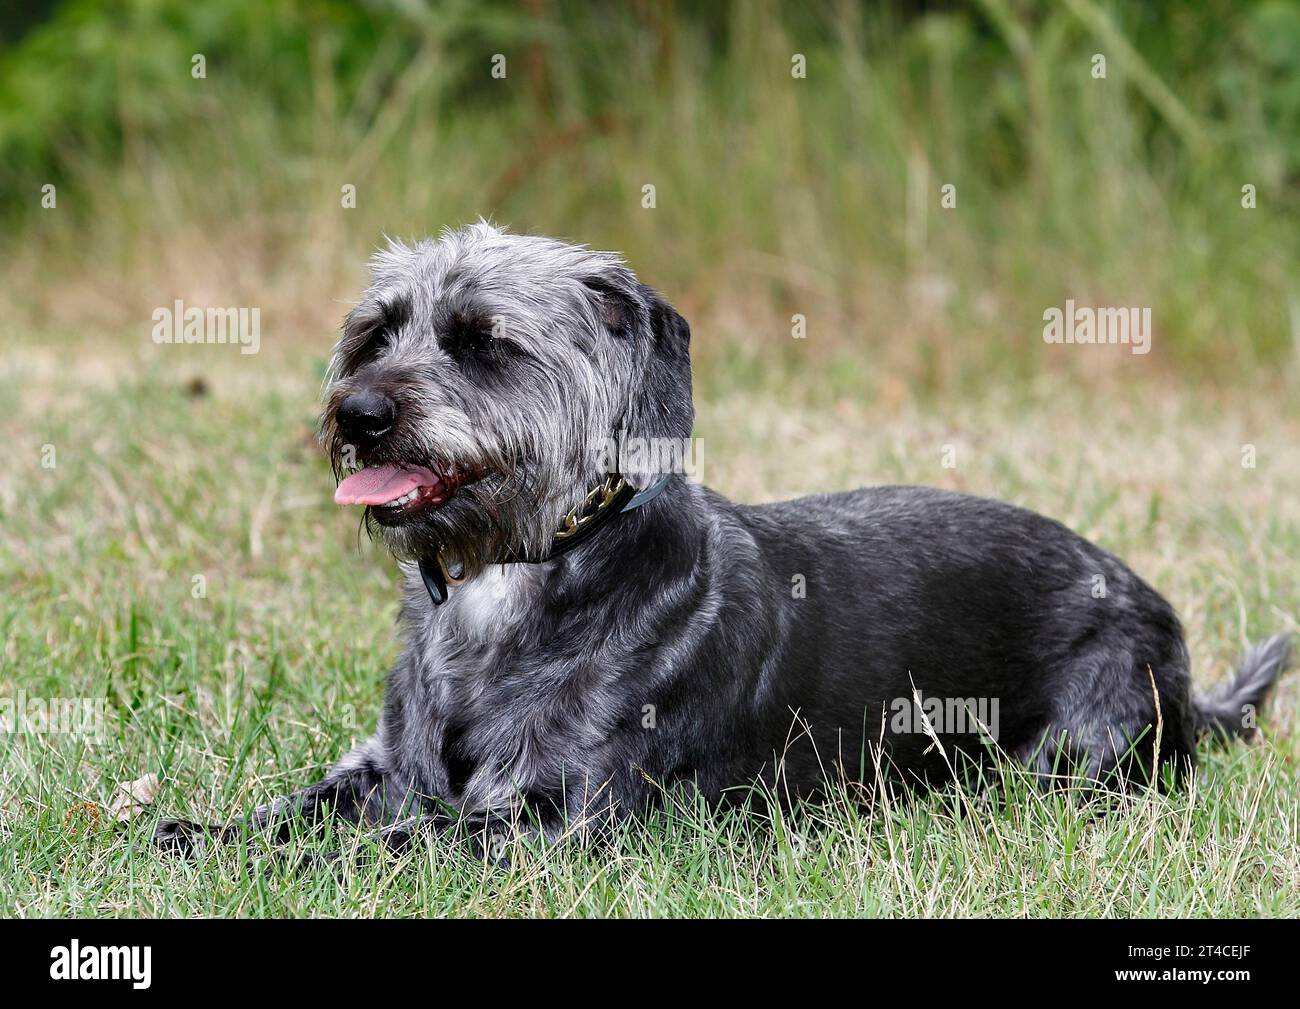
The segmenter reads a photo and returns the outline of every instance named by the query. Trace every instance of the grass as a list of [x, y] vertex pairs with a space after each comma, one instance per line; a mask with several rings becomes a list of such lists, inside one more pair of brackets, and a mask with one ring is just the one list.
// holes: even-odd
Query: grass
[[[158, 856], [143, 843], [158, 813], [214, 820], [309, 781], [374, 725], [394, 642], [394, 567], [330, 501], [331, 476], [311, 441], [319, 376], [299, 350], [297, 367], [272, 367], [222, 347], [152, 347], [142, 356], [119, 339], [9, 349], [2, 426], [15, 463], [0, 477], [2, 682], [33, 697], [107, 697], [106, 739], [97, 743], [65, 736], [11, 735], [0, 774], [0, 908], [17, 915], [538, 915], [542, 916], [795, 915], [1293, 916], [1300, 912], [1299, 676], [1284, 683], [1267, 716], [1262, 744], [1209, 752], [1192, 789], [1165, 797], [1147, 793], [1105, 816], [1028, 788], [1011, 774], [1004, 799], [952, 789], [865, 816], [843, 802], [796, 811], [778, 821], [680, 808], [609, 849], [521, 852], [509, 870], [486, 867], [442, 846], [348, 871], [248, 877], [237, 848], [194, 865]], [[868, 482], [921, 482], [1001, 496], [1057, 516], [1125, 557], [1181, 610], [1200, 683], [1220, 677], [1246, 640], [1296, 625], [1300, 606], [1300, 425], [1266, 398], [1220, 399], [1155, 385], [1107, 400], [1051, 380], [937, 406], [830, 398], [804, 373], [774, 395], [702, 373], [698, 423], [707, 482], [740, 499], [756, 500]], [[105, 810], [117, 784], [153, 771], [163, 780], [160, 796], [129, 825], [115, 828]], [[1241, 444], [1256, 445], [1257, 468], [1241, 467]], [[323, 849], [356, 843], [347, 831], [318, 842]], [[39, 467], [44, 445], [55, 446], [56, 468]], [[956, 468], [942, 468], [945, 444], [957, 446]], [[205, 578], [206, 597], [194, 598], [195, 575]]]

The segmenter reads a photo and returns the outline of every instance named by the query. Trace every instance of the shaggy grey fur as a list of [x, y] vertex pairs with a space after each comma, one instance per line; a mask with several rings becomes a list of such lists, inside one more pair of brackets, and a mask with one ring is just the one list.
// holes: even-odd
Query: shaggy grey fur
[[[865, 798], [880, 781], [930, 782], [991, 758], [987, 739], [952, 724], [918, 726], [895, 713], [916, 696], [994, 703], [998, 748], [1025, 761], [1045, 782], [1066, 771], [1108, 784], [1147, 779], [1165, 761], [1175, 777], [1193, 766], [1200, 731], [1239, 735], [1287, 661], [1287, 639], [1278, 636], [1250, 654], [1239, 676], [1201, 704], [1193, 699], [1181, 626], [1169, 605], [1120, 561], [1055, 522], [1004, 503], [921, 488], [881, 487], [756, 507], [739, 505], [673, 474], [666, 492], [565, 555], [539, 563], [497, 563], [522, 551], [544, 554], [563, 517], [601, 477], [599, 448], [608, 438], [686, 439], [693, 424], [688, 325], [615, 256], [481, 224], [412, 246], [393, 243], [374, 258], [372, 284], [345, 323], [331, 369], [323, 431], [337, 469], [385, 463], [418, 464], [477, 476], [444, 504], [402, 522], [371, 514], [372, 531], [392, 548], [403, 570], [402, 653], [390, 675], [379, 731], [317, 784], [253, 812], [251, 824], [284, 832], [290, 813], [314, 820], [324, 812], [387, 826], [387, 838], [404, 841], [412, 823], [532, 823], [545, 834], [644, 814], [673, 789], [696, 791], [711, 802], [749, 795], [753, 783], [781, 799], [822, 794], [828, 778], [859, 782]], [[433, 606], [415, 565], [441, 550], [464, 566], [469, 581]], [[391, 405], [365, 445], [352, 446], [339, 408], [358, 395]], [[170, 820], [159, 827], [159, 842], [187, 846], [199, 828]]]

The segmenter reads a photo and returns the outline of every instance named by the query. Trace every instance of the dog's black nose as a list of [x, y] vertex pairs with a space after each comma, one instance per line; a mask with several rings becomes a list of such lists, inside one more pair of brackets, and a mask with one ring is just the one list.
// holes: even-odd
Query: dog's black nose
[[391, 429], [396, 415], [396, 403], [385, 395], [368, 389], [348, 395], [340, 404], [336, 414], [336, 421], [344, 436], [354, 443], [374, 442]]

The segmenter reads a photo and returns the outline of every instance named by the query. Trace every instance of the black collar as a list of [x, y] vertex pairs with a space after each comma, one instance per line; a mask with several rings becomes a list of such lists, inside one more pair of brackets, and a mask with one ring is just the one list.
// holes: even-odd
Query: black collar
[[[588, 493], [582, 502], [566, 515], [548, 550], [541, 556], [511, 553], [497, 563], [541, 563], [559, 556], [587, 540], [617, 516], [645, 505], [660, 495], [667, 487], [669, 480], [666, 476], [639, 492], [620, 475], [613, 474]], [[440, 552], [432, 559], [420, 559], [418, 566], [425, 586], [434, 605], [440, 605], [448, 599], [448, 587], [462, 584], [464, 579], [451, 576]]]

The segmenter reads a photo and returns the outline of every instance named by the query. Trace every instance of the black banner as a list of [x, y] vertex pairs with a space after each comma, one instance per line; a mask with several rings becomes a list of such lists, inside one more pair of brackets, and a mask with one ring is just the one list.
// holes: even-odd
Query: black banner
[[[382, 993], [395, 983], [394, 966], [402, 965], [398, 995], [407, 998], [420, 983], [442, 988], [450, 979], [499, 988], [500, 982], [523, 978], [517, 967], [536, 964], [548, 974], [530, 973], [536, 984], [563, 983], [565, 973], [574, 970], [584, 983], [626, 981], [629, 975], [664, 984], [690, 960], [692, 978], [715, 974], [734, 987], [737, 967], [765, 966], [752, 977], [789, 970], [802, 986], [822, 974], [839, 987], [857, 971], [863, 984], [888, 972], [901, 984], [920, 983], [926, 992], [1013, 983], [1022, 995], [1040, 983], [1044, 990], [1085, 994], [1112, 988], [1210, 989], [1223, 993], [1262, 981], [1278, 984], [1291, 979], [1298, 931], [1293, 921], [972, 921], [708, 922], [338, 921], [11, 920], [0, 922], [0, 958], [8, 976], [23, 985], [62, 987], [82, 996], [110, 988], [120, 993], [295, 994]], [[722, 942], [677, 946], [684, 929], [720, 936]], [[474, 963], [508, 963], [505, 974], [473, 980]], [[852, 963], [835, 965], [847, 947], [860, 951]]]

